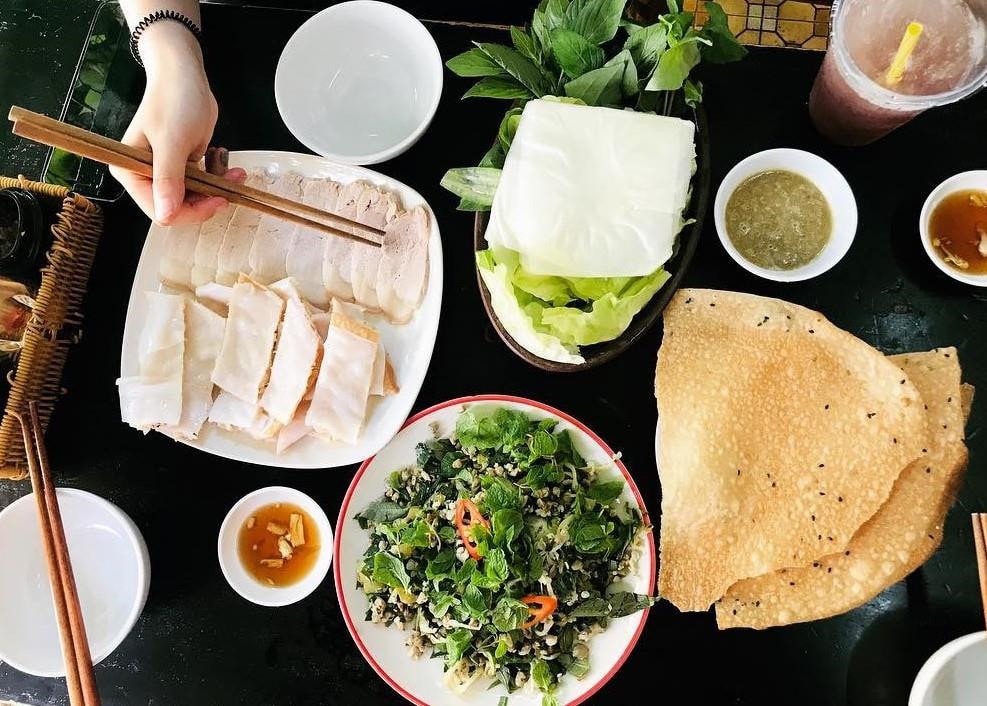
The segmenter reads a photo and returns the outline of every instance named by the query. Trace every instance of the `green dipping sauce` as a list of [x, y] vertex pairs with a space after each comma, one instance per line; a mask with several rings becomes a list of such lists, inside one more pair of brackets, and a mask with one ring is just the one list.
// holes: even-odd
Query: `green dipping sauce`
[[832, 230], [832, 218], [829, 205], [821, 190], [805, 177], [785, 170], [769, 170], [749, 176], [732, 192], [726, 207], [726, 224], [728, 237], [743, 257], [755, 265], [772, 270], [791, 270], [804, 266], [816, 258], [829, 241]]

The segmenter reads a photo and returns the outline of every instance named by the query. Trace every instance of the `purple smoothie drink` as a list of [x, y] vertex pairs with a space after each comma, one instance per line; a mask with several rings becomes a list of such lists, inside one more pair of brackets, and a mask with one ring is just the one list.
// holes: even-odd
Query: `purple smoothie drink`
[[[846, 145], [862, 145], [875, 141], [929, 108], [960, 100], [982, 87], [987, 81], [987, 0], [835, 0], [830, 46], [810, 94], [809, 105], [811, 117], [819, 132], [835, 143]], [[923, 31], [898, 82], [889, 82], [887, 74], [906, 28], [912, 22], [922, 23]]]

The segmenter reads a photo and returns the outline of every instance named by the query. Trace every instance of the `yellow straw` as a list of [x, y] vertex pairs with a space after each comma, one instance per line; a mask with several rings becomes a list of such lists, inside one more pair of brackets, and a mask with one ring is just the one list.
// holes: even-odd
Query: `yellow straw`
[[921, 23], [913, 21], [909, 23], [902, 38], [895, 56], [885, 76], [886, 85], [893, 86], [900, 82], [906, 69], [908, 61], [916, 46], [924, 28]]

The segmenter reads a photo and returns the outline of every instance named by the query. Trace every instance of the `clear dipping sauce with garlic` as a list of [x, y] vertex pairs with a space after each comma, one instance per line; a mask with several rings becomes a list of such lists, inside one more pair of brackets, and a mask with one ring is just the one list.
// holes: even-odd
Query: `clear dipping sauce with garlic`
[[240, 529], [238, 537], [238, 554], [241, 562], [249, 575], [262, 584], [275, 587], [284, 587], [300, 581], [314, 567], [320, 551], [320, 537], [315, 523], [306, 512], [296, 505], [288, 503], [275, 503], [260, 507], [248, 517]]
[[793, 270], [808, 264], [820, 254], [830, 240], [833, 224], [829, 203], [819, 188], [805, 177], [790, 171], [773, 169], [754, 174], [739, 184], [729, 198], [725, 212], [727, 232], [730, 240], [744, 258], [760, 267], [776, 270]]

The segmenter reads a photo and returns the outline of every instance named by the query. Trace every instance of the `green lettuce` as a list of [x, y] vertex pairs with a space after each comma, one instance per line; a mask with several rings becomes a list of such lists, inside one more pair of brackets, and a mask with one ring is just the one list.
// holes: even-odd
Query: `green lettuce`
[[541, 357], [562, 362], [584, 362], [578, 354], [578, 347], [613, 340], [626, 330], [634, 317], [666, 282], [670, 275], [663, 268], [643, 277], [579, 278], [535, 275], [523, 270], [518, 253], [505, 249], [488, 250], [476, 253], [481, 275], [491, 294], [491, 301], [498, 319], [521, 346]]

